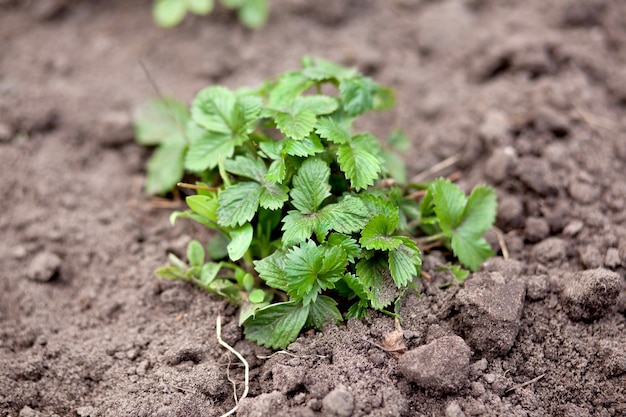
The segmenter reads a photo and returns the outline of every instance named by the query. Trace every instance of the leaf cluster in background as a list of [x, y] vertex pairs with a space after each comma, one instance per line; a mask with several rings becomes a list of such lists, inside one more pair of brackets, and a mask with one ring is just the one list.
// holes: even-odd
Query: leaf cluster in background
[[[479, 185], [468, 198], [456, 185], [441, 179], [430, 184], [421, 203], [407, 196], [418, 185], [406, 183], [406, 170], [396, 152], [408, 149], [408, 138], [394, 130], [384, 146], [373, 134], [353, 131], [354, 119], [368, 111], [392, 107], [394, 93], [355, 71], [324, 60], [304, 58], [302, 70], [288, 72], [256, 89], [232, 90], [215, 85], [199, 91], [189, 110], [171, 99], [155, 101], [140, 110], [136, 120], [137, 138], [141, 143], [158, 147], [148, 166], [147, 192], [165, 193], [188, 171], [198, 176], [199, 194], [187, 198], [188, 211], [172, 213], [171, 221], [188, 217], [220, 233], [206, 248], [194, 240], [188, 250], [189, 265], [171, 255], [169, 265], [159, 269], [158, 274], [167, 278], [185, 280], [241, 304], [240, 322], [247, 338], [270, 348], [284, 348], [306, 328], [322, 328], [325, 323], [366, 315], [369, 308], [384, 311], [421, 275], [420, 241], [424, 236], [450, 248], [462, 263], [473, 271], [492, 253], [482, 235], [494, 222], [496, 201], [492, 189]], [[465, 274], [459, 266], [450, 270], [459, 278]], [[391, 186], [380, 186], [384, 178], [391, 178]], [[205, 248], [211, 260], [205, 263]]]
[[[181, 23], [187, 13], [192, 13], [198, 15], [208, 15], [214, 8], [215, 4], [215, 0], [155, 0], [153, 6], [153, 16], [156, 23], [160, 26], [166, 28], [170, 28], [176, 26]], [[237, 11], [238, 17], [241, 23], [252, 29], [257, 29], [264, 25], [267, 19], [268, 11], [268, 7], [267, 0], [220, 0], [223, 6]]]

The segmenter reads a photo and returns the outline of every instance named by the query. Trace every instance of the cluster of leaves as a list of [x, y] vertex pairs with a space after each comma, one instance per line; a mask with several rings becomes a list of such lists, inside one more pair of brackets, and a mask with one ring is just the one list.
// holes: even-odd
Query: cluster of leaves
[[[156, 23], [162, 27], [167, 28], [174, 27], [180, 23], [188, 12], [199, 15], [207, 15], [213, 10], [214, 6], [215, 0], [155, 0], [153, 6], [153, 15]], [[264, 25], [267, 19], [268, 11], [268, 7], [267, 0], [220, 0], [223, 6], [237, 11], [240, 22], [252, 29], [257, 29]]]
[[[496, 202], [494, 192], [486, 186], [477, 186], [468, 198], [456, 185], [444, 179], [431, 182], [421, 203], [407, 196], [415, 185], [404, 184], [407, 178], [397, 154], [409, 145], [406, 136], [394, 131], [384, 148], [379, 140], [369, 133], [353, 133], [355, 118], [368, 111], [393, 106], [393, 92], [353, 70], [322, 60], [304, 59], [302, 70], [289, 72], [257, 89], [231, 90], [214, 85], [199, 92], [188, 113], [184, 106], [170, 99], [153, 102], [136, 122], [138, 140], [160, 145], [149, 165], [148, 189], [172, 187], [186, 169], [200, 177], [198, 194], [186, 198], [190, 210], [172, 213], [171, 221], [188, 217], [221, 233], [207, 248], [212, 261], [205, 263], [205, 248], [193, 240], [188, 250], [189, 265], [171, 255], [169, 265], [157, 271], [162, 277], [187, 280], [242, 305], [240, 320], [247, 338], [272, 348], [285, 348], [306, 327], [322, 328], [323, 324], [366, 315], [369, 308], [385, 311], [420, 275], [421, 258], [416, 236], [448, 246], [463, 264], [474, 271], [492, 252], [482, 236], [495, 220]], [[382, 186], [382, 179], [392, 177], [394, 186]]]

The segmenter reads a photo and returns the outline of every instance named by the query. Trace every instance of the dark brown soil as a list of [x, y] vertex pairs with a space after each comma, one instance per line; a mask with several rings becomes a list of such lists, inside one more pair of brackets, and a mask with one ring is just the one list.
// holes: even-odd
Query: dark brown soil
[[[622, 0], [464, 0], [271, 0], [271, 17], [266, 27], [254, 33], [241, 27], [230, 13], [220, 8], [208, 18], [190, 18], [174, 30], [164, 31], [152, 24], [149, 0], [0, 0], [0, 416], [218, 416], [235, 406], [229, 374], [242, 392], [243, 371], [215, 340], [215, 320], [219, 311], [224, 315], [223, 338], [243, 354], [251, 364], [250, 393], [237, 414], [241, 416], [626, 416], [626, 84], [626, 8]], [[377, 346], [394, 328], [393, 318], [380, 315], [302, 336], [285, 352], [266, 358], [271, 352], [243, 340], [233, 307], [186, 284], [157, 279], [152, 272], [165, 261], [166, 251], [182, 252], [190, 237], [204, 236], [199, 228], [185, 222], [169, 227], [168, 212], [142, 194], [144, 164], [149, 152], [133, 143], [130, 111], [154, 93], [139, 63], [143, 62], [164, 93], [187, 101], [206, 84], [253, 85], [299, 65], [300, 56], [309, 54], [355, 66], [398, 92], [398, 109], [369, 119], [361, 126], [383, 136], [396, 126], [405, 130], [414, 142], [407, 158], [413, 176], [454, 155], [460, 160], [441, 175], [457, 171], [464, 189], [483, 181], [496, 187], [500, 202], [498, 226], [504, 234], [509, 260], [495, 258], [463, 285], [441, 288], [449, 276], [435, 270], [445, 254], [435, 252], [426, 256], [424, 269], [433, 279], [422, 282], [420, 295], [407, 297], [402, 308], [404, 340], [410, 352], [400, 361]], [[488, 237], [499, 251], [496, 234]]]

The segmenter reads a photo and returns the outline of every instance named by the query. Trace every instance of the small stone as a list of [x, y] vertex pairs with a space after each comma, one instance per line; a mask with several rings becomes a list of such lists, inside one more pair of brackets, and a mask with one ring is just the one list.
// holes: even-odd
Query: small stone
[[20, 411], [19, 413], [19, 417], [37, 417], [37, 415], [38, 413], [33, 409], [28, 406], [24, 406]]
[[322, 401], [324, 414], [325, 415], [341, 417], [350, 417], [354, 410], [354, 398], [352, 393], [345, 387], [340, 385], [327, 394]]
[[536, 244], [531, 250], [531, 256], [539, 262], [545, 264], [560, 263], [565, 260], [567, 253], [567, 242], [560, 238], [554, 237], [550, 237]]
[[606, 269], [598, 268], [577, 273], [565, 283], [565, 287], [561, 294], [560, 299], [571, 320], [593, 320], [598, 319], [604, 316], [608, 313], [616, 306], [621, 288], [621, 277], [616, 273]]
[[604, 260], [604, 266], [610, 268], [615, 268], [621, 265], [621, 261], [619, 251], [617, 248], [609, 248], [606, 253]]
[[456, 294], [456, 309], [461, 312], [458, 316], [457, 329], [464, 335], [467, 342], [472, 348], [491, 357], [506, 354], [513, 345], [519, 329], [521, 316], [524, 304], [525, 292], [525, 285], [520, 279], [514, 279], [509, 281], [499, 272], [484, 272], [475, 274], [465, 282], [465, 287]]
[[14, 247], [11, 253], [12, 256], [17, 259], [21, 259], [27, 256], [28, 253], [27, 249], [23, 246], [19, 245], [19, 246]]
[[495, 374], [490, 373], [484, 375], [485, 382], [489, 383], [487, 384], [492, 384], [495, 382], [496, 378]]
[[464, 417], [466, 416], [464, 412], [462, 410], [458, 402], [456, 401], [451, 401], [453, 402], [449, 403], [445, 410], [445, 416], [448, 417]]
[[469, 363], [471, 355], [471, 349], [460, 336], [445, 336], [430, 343], [409, 351], [399, 358], [398, 367], [401, 373], [409, 380], [421, 387], [439, 393], [450, 393], [457, 392], [467, 385], [469, 376]]
[[567, 224], [563, 230], [564, 235], [572, 237], [576, 235], [582, 230], [584, 226], [584, 222], [580, 220], [573, 220]]
[[49, 282], [58, 275], [62, 262], [60, 258], [55, 253], [45, 251], [37, 254], [31, 262], [27, 272], [27, 277], [32, 280], [40, 282]]
[[535, 243], [540, 241], [544, 239], [549, 236], [550, 231], [550, 227], [548, 223], [545, 219], [541, 218], [534, 217], [530, 217], [526, 219], [524, 230], [524, 236], [527, 241], [531, 243]]

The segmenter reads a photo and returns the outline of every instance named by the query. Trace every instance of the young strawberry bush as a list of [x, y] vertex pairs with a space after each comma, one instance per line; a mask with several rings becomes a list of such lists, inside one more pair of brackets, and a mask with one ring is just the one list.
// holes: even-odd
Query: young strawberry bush
[[[357, 72], [320, 59], [303, 59], [303, 69], [289, 72], [257, 89], [242, 89], [234, 91], [215, 85], [199, 92], [189, 110], [172, 99], [156, 100], [140, 111], [136, 120], [137, 138], [141, 143], [159, 145], [148, 167], [147, 191], [162, 192], [174, 186], [186, 171], [198, 176], [197, 194], [185, 198], [190, 210], [171, 214], [172, 224], [182, 218], [190, 218], [220, 233], [207, 247], [194, 240], [188, 246], [187, 263], [171, 254], [169, 264], [156, 272], [165, 278], [186, 280], [241, 305], [240, 322], [247, 338], [270, 348], [284, 348], [306, 328], [321, 329], [324, 324], [366, 315], [369, 308], [393, 314], [387, 310], [421, 274], [420, 242], [437, 243], [450, 249], [464, 267], [475, 270], [493, 253], [482, 236], [495, 220], [496, 198], [492, 188], [478, 185], [468, 197], [449, 180], [439, 179], [425, 186], [426, 192], [419, 203], [408, 195], [421, 185], [405, 184], [406, 175], [394, 150], [406, 150], [407, 138], [395, 131], [384, 146], [370, 133], [354, 132], [354, 119], [366, 112], [393, 106], [393, 93]], [[460, 278], [468, 273], [456, 264], [449, 269]]]
[[[213, 10], [214, 6], [215, 0], [155, 0], [153, 4], [153, 15], [156, 23], [162, 27], [167, 28], [173, 27], [179, 24], [184, 18], [188, 12], [199, 15], [207, 15]], [[256, 29], [264, 25], [267, 19], [268, 7], [267, 0], [220, 0], [223, 6], [237, 11], [240, 22], [252, 29]]]

